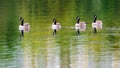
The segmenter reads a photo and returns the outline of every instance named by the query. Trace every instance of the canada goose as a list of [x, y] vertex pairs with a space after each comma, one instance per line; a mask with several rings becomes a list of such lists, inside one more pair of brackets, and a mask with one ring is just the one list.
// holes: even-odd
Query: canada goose
[[24, 23], [24, 18], [20, 17], [21, 24], [19, 26], [19, 30], [21, 31], [21, 35], [24, 36], [24, 32], [28, 32], [30, 29], [30, 24], [28, 23]]
[[79, 34], [80, 34], [80, 31], [84, 31], [86, 28], [86, 22], [80, 22], [80, 17], [76, 16], [78, 17], [76, 17], [77, 21], [75, 25], [76, 33]]
[[94, 20], [92, 24], [92, 28], [95, 30], [92, 32], [97, 33], [97, 29], [102, 29], [102, 24], [103, 24], [101, 20], [97, 20], [97, 16], [96, 15], [92, 17], [94, 17]]
[[61, 29], [61, 24], [56, 22], [58, 21], [54, 18], [53, 21], [52, 27], [53, 31], [53, 35], [57, 35], [56, 34], [59, 29]]

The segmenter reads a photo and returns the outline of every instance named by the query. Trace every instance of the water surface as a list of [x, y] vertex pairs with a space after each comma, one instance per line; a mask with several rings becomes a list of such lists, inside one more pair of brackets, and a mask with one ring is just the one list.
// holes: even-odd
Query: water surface
[[[3, 68], [120, 68], [120, 37], [120, 26], [119, 28], [120, 22], [120, 12], [120, 1], [118, 0], [110, 0], [112, 1], [106, 0], [34, 0], [12, 0], [4, 1], [6, 0], [1, 0], [0, 5], [0, 28], [1, 26], [0, 33], [0, 67]], [[25, 21], [30, 23], [30, 28], [31, 26], [30, 32], [25, 33], [25, 37], [20, 37], [20, 32], [18, 29], [19, 23], [20, 25], [19, 17], [24, 17]], [[87, 22], [87, 27], [86, 31], [81, 32], [79, 36], [77, 35], [76, 35], [75, 31], [74, 26], [76, 22], [76, 16], [80, 16], [80, 21], [84, 21]], [[95, 36], [92, 31], [91, 24], [93, 20], [93, 15], [97, 15], [99, 20], [103, 20], [103, 29], [98, 31], [98, 32]], [[56, 36], [53, 36], [51, 27], [52, 21], [53, 18], [57, 18], [57, 21], [61, 23], [62, 27], [61, 30], [58, 31]]]

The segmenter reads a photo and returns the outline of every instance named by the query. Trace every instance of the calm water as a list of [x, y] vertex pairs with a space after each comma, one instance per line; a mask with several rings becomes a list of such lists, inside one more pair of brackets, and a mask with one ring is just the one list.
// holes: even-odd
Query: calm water
[[[0, 0], [0, 31], [0, 68], [120, 68], [120, 1], [118, 0], [7, 0], [9, 1], [4, 0]], [[20, 23], [19, 18], [20, 16], [24, 17], [25, 21], [30, 23], [31, 28], [30, 32], [26, 33], [25, 34], [24, 38], [20, 37], [20, 33], [18, 29], [18, 27]], [[81, 32], [80, 36], [76, 36], [74, 26], [76, 21], [75, 17], [80, 15], [81, 21], [87, 22], [87, 27], [86, 31]], [[103, 29], [98, 31], [97, 35], [94, 36], [92, 32], [91, 23], [93, 20], [93, 15], [97, 15], [99, 19], [103, 21]], [[56, 36], [53, 36], [51, 27], [52, 21], [53, 18], [57, 18], [58, 22], [60, 22], [62, 26], [61, 30], [59, 30]]]

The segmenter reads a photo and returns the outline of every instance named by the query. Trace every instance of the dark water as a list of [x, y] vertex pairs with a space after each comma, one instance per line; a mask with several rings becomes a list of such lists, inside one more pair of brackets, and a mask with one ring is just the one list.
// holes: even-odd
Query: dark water
[[[6, 0], [0, 0], [0, 53], [0, 68], [120, 68], [120, 16], [120, 1], [118, 0]], [[74, 26], [76, 21], [75, 16], [80, 16], [81, 21], [83, 21], [87, 22], [87, 27], [86, 31], [81, 32], [80, 36], [76, 36]], [[24, 17], [25, 21], [30, 23], [30, 32], [26, 33], [24, 37], [20, 37], [20, 32], [18, 29], [19, 23], [20, 25], [19, 17], [22, 17], [20, 16]], [[103, 29], [98, 31], [98, 33], [94, 36], [93, 32], [92, 31], [91, 24], [93, 20], [93, 15], [97, 15], [98, 19], [102, 20], [103, 24]], [[52, 21], [53, 18], [57, 18], [57, 21], [61, 23], [62, 27], [58, 32], [56, 36], [53, 36], [51, 27]]]

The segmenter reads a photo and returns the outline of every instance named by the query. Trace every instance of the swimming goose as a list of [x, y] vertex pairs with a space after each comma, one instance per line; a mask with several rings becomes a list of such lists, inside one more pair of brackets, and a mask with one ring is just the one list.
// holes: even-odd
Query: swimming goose
[[86, 22], [78, 22], [80, 21], [80, 17], [76, 16], [78, 17], [76, 17], [77, 21], [75, 25], [76, 33], [79, 34], [80, 34], [80, 31], [85, 31], [86, 27]]
[[102, 29], [102, 24], [103, 24], [101, 20], [97, 20], [97, 16], [95, 14], [94, 19], [94, 20], [92, 24], [92, 28], [94, 29], [94, 33], [97, 33], [97, 29]]
[[52, 27], [53, 31], [53, 35], [55, 35], [60, 28], [61, 30], [61, 24], [56, 22], [58, 21], [54, 18], [53, 21]]
[[28, 23], [24, 23], [24, 18], [21, 17], [20, 19], [21, 23], [19, 26], [19, 30], [21, 31], [21, 35], [24, 36], [24, 32], [28, 32], [30, 29], [30, 24]]

